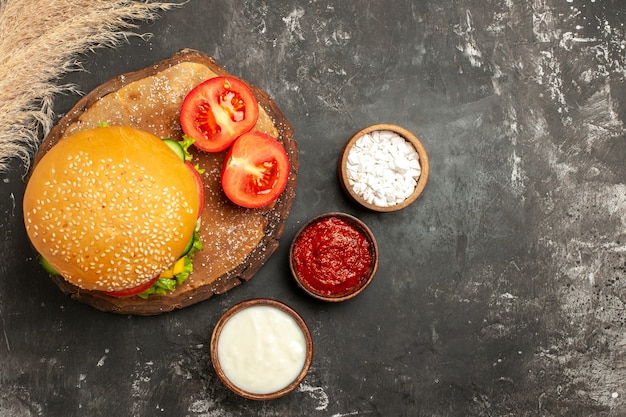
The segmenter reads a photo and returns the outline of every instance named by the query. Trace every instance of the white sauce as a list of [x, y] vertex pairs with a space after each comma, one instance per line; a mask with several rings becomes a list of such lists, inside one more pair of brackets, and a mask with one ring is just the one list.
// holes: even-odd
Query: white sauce
[[294, 381], [303, 369], [306, 359], [306, 341], [303, 331], [292, 317], [278, 308], [263, 305], [249, 307], [233, 315], [225, 324], [220, 334], [218, 342], [218, 358], [223, 372], [232, 383], [245, 391], [255, 394], [267, 394], [281, 390]]
[[369, 203], [381, 207], [389, 207], [401, 203], [413, 193], [421, 172], [421, 166], [419, 160], [419, 155], [411, 143], [393, 131], [373, 131], [358, 138], [348, 153], [347, 160], [347, 166], [348, 182], [356, 194]]

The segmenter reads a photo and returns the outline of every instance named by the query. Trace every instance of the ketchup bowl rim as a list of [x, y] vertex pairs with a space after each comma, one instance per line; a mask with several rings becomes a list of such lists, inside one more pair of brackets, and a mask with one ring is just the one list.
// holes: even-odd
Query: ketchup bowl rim
[[[291, 392], [303, 381], [309, 370], [312, 362], [313, 352], [313, 343], [311, 333], [304, 319], [293, 308], [282, 302], [271, 298], [254, 298], [242, 301], [232, 306], [224, 312], [216, 324], [213, 330], [210, 343], [210, 356], [213, 367], [218, 377], [226, 387], [236, 394], [245, 398], [253, 400], [272, 400], [283, 396]], [[226, 323], [234, 316], [238, 313], [248, 308], [257, 306], [268, 306], [282, 311], [291, 317], [296, 323], [302, 332], [304, 337], [306, 350], [305, 355], [305, 362], [300, 372], [296, 378], [283, 388], [274, 392], [262, 394], [250, 392], [241, 388], [229, 379], [222, 368], [219, 360], [218, 349], [218, 344], [221, 333]]]
[[[300, 289], [301, 289], [310, 296], [321, 301], [334, 302], [342, 302], [354, 298], [365, 290], [371, 283], [377, 271], [379, 253], [376, 239], [370, 228], [361, 220], [355, 216], [342, 212], [328, 212], [313, 217], [302, 225], [295, 235], [291, 243], [289, 251], [289, 263], [291, 274]], [[321, 294], [303, 283], [303, 279], [297, 271], [294, 264], [294, 258], [293, 253], [300, 237], [305, 230], [310, 227], [325, 219], [334, 217], [341, 219], [349, 223], [356, 228], [363, 234], [370, 244], [369, 248], [372, 259], [370, 267], [359, 284], [347, 291], [333, 295]]]

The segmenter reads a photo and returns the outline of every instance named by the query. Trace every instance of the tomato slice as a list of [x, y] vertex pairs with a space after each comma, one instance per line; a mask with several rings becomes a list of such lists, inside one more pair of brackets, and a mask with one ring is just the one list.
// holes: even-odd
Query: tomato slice
[[248, 86], [242, 81], [236, 78], [227, 76], [220, 76], [205, 81], [191, 90], [183, 100], [180, 111], [180, 118], [181, 126], [185, 134], [195, 139], [194, 145], [207, 152], [218, 152], [227, 149], [238, 136], [251, 130], [256, 123], [259, 111], [257, 100]]
[[245, 134], [236, 139], [227, 155], [222, 168], [221, 177], [222, 187], [227, 197], [234, 203], [247, 208], [257, 208], [265, 206], [276, 200], [285, 188], [289, 178], [290, 170], [289, 158], [282, 144], [271, 136], [257, 131], [253, 131]]
[[198, 189], [199, 197], [199, 204], [198, 217], [200, 217], [204, 209], [205, 204], [204, 203], [204, 186], [200, 175], [191, 162], [187, 161], [186, 160], [185, 164], [192, 173]]
[[122, 290], [105, 292], [107, 295], [115, 297], [130, 297], [134, 296], [143, 292], [149, 288], [155, 283], [159, 276], [158, 276], [143, 284], [138, 285], [138, 286]]

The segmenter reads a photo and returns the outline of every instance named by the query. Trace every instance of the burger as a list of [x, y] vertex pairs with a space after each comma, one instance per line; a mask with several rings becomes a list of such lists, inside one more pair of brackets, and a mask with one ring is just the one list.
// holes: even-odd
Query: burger
[[124, 126], [104, 126], [81, 131], [61, 140], [38, 161], [32, 172], [25, 190], [23, 208], [26, 231], [45, 268], [82, 290], [102, 292], [109, 296], [120, 297], [140, 296], [146, 299], [150, 294], [171, 291], [188, 277], [192, 267], [191, 257], [202, 247], [199, 238], [199, 216], [203, 206], [202, 185], [198, 171], [188, 160], [187, 143], [162, 139], [140, 129]]

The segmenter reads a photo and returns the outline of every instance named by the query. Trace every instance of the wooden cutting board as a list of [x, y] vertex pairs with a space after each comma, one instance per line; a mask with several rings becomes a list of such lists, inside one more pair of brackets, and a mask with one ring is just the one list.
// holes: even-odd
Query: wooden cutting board
[[[201, 220], [201, 236], [204, 248], [194, 256], [194, 271], [186, 282], [169, 295], [151, 295], [147, 301], [138, 297], [124, 298], [111, 297], [99, 292], [79, 289], [58, 276], [51, 277], [62, 291], [77, 300], [103, 311], [122, 314], [154, 315], [186, 307], [227, 291], [244, 282], [250, 280], [276, 249], [294, 198], [298, 168], [298, 148], [293, 136], [293, 129], [276, 104], [265, 92], [248, 82], [260, 105], [258, 121], [254, 129], [267, 133], [283, 143], [289, 157], [291, 172], [286, 189], [272, 206], [259, 209], [247, 209], [234, 205], [223, 194], [220, 183], [220, 171], [226, 152], [211, 154], [192, 148], [193, 162], [206, 170], [203, 179], [205, 187], [205, 207]], [[141, 70], [121, 75], [107, 81], [82, 98], [57, 124], [45, 138], [34, 160], [33, 167], [45, 153], [60, 140], [78, 131], [95, 127], [104, 122], [114, 125], [124, 125], [142, 129], [162, 138], [182, 139], [182, 132], [179, 122], [179, 109], [183, 99], [191, 89], [206, 79], [220, 75], [231, 75], [210, 57], [196, 50], [185, 49], [169, 58]]]

